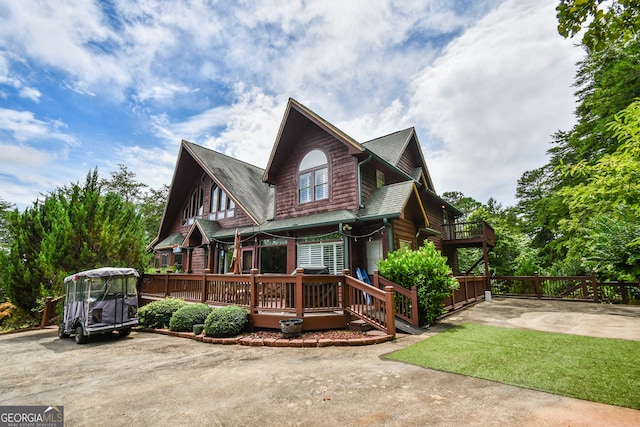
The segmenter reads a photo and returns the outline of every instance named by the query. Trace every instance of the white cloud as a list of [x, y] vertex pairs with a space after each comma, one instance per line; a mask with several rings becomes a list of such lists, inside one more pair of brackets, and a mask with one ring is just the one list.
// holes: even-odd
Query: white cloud
[[[50, 100], [44, 83], [26, 78], [31, 67], [74, 93], [74, 102], [81, 102], [85, 94], [87, 104], [131, 110], [140, 124], [135, 144], [115, 146], [114, 157], [99, 159], [101, 171], [122, 162], [153, 188], [170, 181], [181, 138], [202, 144], [259, 166], [266, 165], [288, 97], [295, 98], [361, 142], [415, 125], [438, 191], [457, 190], [484, 201], [490, 196], [510, 204], [516, 181], [523, 171], [544, 164], [550, 133], [571, 126], [573, 103], [571, 86], [576, 62], [583, 52], [556, 34], [555, 0], [489, 0], [474, 2], [429, 1], [425, 2], [367, 1], [298, 1], [224, 2], [213, 6], [208, 2], [173, 1], [169, 2], [117, 0], [113, 2], [9, 2], [0, 6], [0, 82], [41, 106]], [[64, 159], [66, 148], [77, 145], [79, 139], [89, 144], [95, 135], [64, 129], [65, 116], [12, 110], [0, 108], [0, 130], [12, 146], [43, 150], [43, 144], [52, 144], [51, 159]], [[100, 111], [95, 111], [95, 130], [108, 139], [113, 122], [99, 123]], [[10, 99], [14, 91], [2, 91], [0, 99]], [[63, 108], [63, 100], [56, 100], [55, 109]], [[465, 10], [452, 9], [463, 4]], [[58, 122], [46, 118], [61, 117]]]
[[27, 111], [18, 111], [4, 108], [0, 108], [0, 132], [8, 132], [16, 142], [22, 143], [34, 140], [56, 140], [61, 141], [69, 145], [77, 145], [76, 139], [71, 135], [58, 131], [59, 128], [65, 127], [64, 123], [58, 120], [43, 121], [35, 118], [34, 113]]
[[474, 26], [448, 45], [442, 56], [422, 72], [414, 81], [410, 115], [417, 124], [439, 140], [434, 144], [424, 137], [420, 139], [425, 149], [425, 156], [440, 191], [457, 190], [484, 201], [491, 196], [506, 204], [513, 204], [517, 180], [524, 171], [538, 167], [545, 163], [550, 135], [559, 129], [568, 129], [571, 125], [574, 106], [571, 86], [576, 62], [583, 57], [584, 52], [559, 36], [555, 30], [554, 1], [521, 1], [509, 0], [483, 18]]
[[38, 90], [34, 88], [25, 87], [21, 89], [19, 93], [20, 97], [29, 99], [35, 102], [39, 102], [41, 96], [41, 92]]

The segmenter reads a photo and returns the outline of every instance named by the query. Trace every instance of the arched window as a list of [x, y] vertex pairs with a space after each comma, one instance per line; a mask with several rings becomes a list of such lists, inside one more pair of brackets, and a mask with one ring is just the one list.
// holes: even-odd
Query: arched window
[[211, 190], [210, 219], [220, 219], [233, 217], [235, 213], [235, 202], [220, 188], [215, 184], [213, 184]]
[[323, 151], [315, 149], [306, 154], [300, 163], [298, 170], [298, 189], [299, 203], [304, 203], [329, 198], [328, 162], [327, 157]]
[[198, 185], [191, 193], [189, 198], [183, 209], [183, 225], [191, 224], [194, 222], [194, 218], [198, 216], [202, 216], [203, 214], [204, 191], [201, 185]]

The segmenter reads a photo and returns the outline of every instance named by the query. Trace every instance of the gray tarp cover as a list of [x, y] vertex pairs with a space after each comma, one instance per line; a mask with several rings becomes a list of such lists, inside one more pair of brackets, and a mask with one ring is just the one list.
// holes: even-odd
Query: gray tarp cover
[[133, 275], [139, 277], [138, 273], [135, 269], [131, 268], [124, 268], [105, 267], [101, 268], [90, 270], [85, 271], [68, 276], [64, 280], [64, 282], [74, 280], [74, 277], [78, 277], [82, 276], [94, 278], [99, 277], [104, 277], [118, 275]]

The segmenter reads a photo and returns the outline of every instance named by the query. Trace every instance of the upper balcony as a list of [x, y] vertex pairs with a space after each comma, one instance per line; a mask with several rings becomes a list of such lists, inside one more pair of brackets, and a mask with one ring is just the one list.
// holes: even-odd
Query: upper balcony
[[468, 222], [448, 224], [443, 224], [443, 244], [459, 247], [481, 247], [486, 244], [489, 247], [495, 247], [496, 243], [496, 239], [494, 230], [489, 224], [484, 221], [478, 221], [476, 222]]

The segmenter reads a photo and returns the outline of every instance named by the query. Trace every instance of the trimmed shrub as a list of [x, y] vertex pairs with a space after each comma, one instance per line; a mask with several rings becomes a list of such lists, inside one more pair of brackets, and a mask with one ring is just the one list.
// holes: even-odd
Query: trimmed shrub
[[248, 316], [249, 312], [245, 309], [238, 306], [231, 305], [225, 307], [213, 309], [204, 322], [204, 328], [206, 336], [219, 337], [228, 337], [238, 335], [244, 328], [248, 322]]
[[173, 313], [169, 323], [169, 329], [173, 331], [186, 332], [191, 332], [193, 329], [193, 325], [198, 324], [203, 324], [213, 309], [208, 305], [201, 303], [194, 304], [190, 304], [182, 307]]
[[386, 259], [379, 261], [379, 274], [384, 277], [408, 289], [414, 286], [417, 287], [420, 317], [425, 322], [432, 325], [436, 323], [438, 318], [444, 313], [443, 301], [460, 285], [452, 275], [452, 270], [446, 263], [447, 259], [439, 252], [431, 242], [425, 242], [424, 246], [415, 251], [403, 249], [389, 253]]
[[184, 300], [175, 298], [167, 298], [163, 300], [154, 301], [142, 307], [138, 310], [139, 324], [141, 326], [151, 328], [164, 328], [168, 327], [172, 316], [176, 311], [187, 304]]

